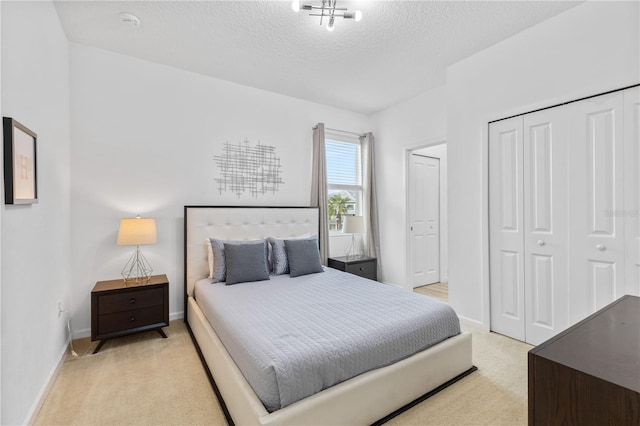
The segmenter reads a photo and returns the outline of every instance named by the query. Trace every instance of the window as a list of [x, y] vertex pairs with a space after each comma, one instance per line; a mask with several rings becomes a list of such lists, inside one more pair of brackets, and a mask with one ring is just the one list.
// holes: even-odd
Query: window
[[342, 228], [342, 219], [344, 215], [362, 215], [362, 183], [361, 150], [359, 140], [338, 140], [331, 138], [325, 138], [325, 145], [327, 173], [328, 197], [329, 227], [330, 233], [340, 232]]

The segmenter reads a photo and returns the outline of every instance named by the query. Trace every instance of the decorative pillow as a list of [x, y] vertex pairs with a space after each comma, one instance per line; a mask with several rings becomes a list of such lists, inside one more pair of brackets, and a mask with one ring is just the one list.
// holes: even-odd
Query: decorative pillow
[[291, 277], [295, 277], [314, 273], [323, 272], [318, 246], [318, 239], [316, 237], [308, 239], [284, 240]]
[[262, 240], [262, 245], [254, 243], [245, 244], [229, 243], [224, 243], [224, 247], [226, 267], [226, 285], [230, 285], [238, 283], [269, 280], [269, 272], [265, 261], [266, 241]]
[[[284, 242], [285, 238], [279, 238], [269, 237], [267, 238], [270, 248], [269, 253], [270, 269], [272, 275], [280, 275], [289, 273], [289, 268], [285, 246]], [[311, 237], [312, 236], [308, 233], [299, 236], [288, 238], [289, 240], [302, 239]]]
[[268, 271], [267, 245], [265, 240], [248, 240], [244, 241], [240, 240], [232, 241], [227, 241], [209, 237], [210, 245], [212, 249], [213, 260], [211, 268], [212, 275], [211, 273], [212, 282], [222, 282], [226, 280], [225, 244], [238, 244], [245, 245], [249, 244], [260, 245], [264, 251], [264, 260], [265, 266]]
[[271, 271], [273, 275], [280, 275], [285, 274], [289, 272], [289, 267], [286, 253], [285, 244], [283, 239], [278, 239], [271, 237], [267, 238], [271, 248], [270, 262], [271, 260]]
[[224, 242], [225, 241], [213, 238], [210, 238], [210, 245], [212, 249], [213, 260], [211, 269], [212, 271], [211, 277], [214, 282], [221, 282], [225, 280], [226, 270], [225, 264], [224, 249]]

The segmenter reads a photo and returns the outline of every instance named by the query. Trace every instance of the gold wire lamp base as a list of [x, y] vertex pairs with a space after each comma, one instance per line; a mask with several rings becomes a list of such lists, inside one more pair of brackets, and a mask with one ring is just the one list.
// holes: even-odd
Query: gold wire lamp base
[[139, 284], [148, 282], [153, 271], [149, 263], [144, 256], [138, 246], [137, 246], [135, 251], [122, 270], [121, 273], [126, 284]]

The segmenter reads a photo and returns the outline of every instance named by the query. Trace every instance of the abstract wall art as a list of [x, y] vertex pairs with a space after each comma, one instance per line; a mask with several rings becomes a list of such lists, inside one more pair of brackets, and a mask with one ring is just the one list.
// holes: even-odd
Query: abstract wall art
[[215, 155], [214, 160], [220, 171], [220, 177], [215, 180], [219, 193], [231, 191], [239, 198], [245, 193], [254, 198], [269, 193], [275, 194], [283, 184], [282, 175], [282, 168], [280, 158], [276, 154], [276, 147], [264, 145], [259, 142], [254, 146], [246, 138], [244, 141], [236, 143], [225, 142], [221, 155]]

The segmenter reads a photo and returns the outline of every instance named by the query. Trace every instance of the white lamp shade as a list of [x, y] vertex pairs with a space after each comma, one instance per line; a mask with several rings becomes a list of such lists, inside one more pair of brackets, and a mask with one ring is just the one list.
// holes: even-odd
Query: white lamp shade
[[157, 241], [157, 237], [155, 219], [147, 218], [123, 218], [120, 222], [119, 230], [117, 240], [117, 245], [138, 245], [155, 244]]
[[343, 224], [342, 233], [353, 234], [361, 234], [365, 233], [363, 217], [361, 216], [343, 216]]

